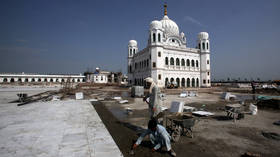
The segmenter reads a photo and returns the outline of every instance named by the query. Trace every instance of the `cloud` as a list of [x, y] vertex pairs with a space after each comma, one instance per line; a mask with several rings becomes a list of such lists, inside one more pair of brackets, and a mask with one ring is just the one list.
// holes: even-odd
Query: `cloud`
[[185, 16], [183, 20], [183, 21], [188, 22], [190, 22], [196, 25], [203, 27], [205, 27], [205, 25], [204, 25], [199, 21], [195, 19], [194, 18], [189, 16]]

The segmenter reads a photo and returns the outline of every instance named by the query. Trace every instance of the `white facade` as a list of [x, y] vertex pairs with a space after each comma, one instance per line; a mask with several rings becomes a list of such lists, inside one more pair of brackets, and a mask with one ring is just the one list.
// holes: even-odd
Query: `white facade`
[[208, 32], [200, 32], [198, 35], [197, 48], [191, 48], [187, 47], [186, 37], [183, 32], [179, 33], [179, 26], [167, 16], [167, 7], [165, 4], [165, 10], [163, 19], [160, 21], [155, 20], [150, 23], [148, 43], [147, 47], [138, 52], [138, 48], [137, 41], [133, 40], [130, 40], [128, 46], [128, 83], [131, 85], [144, 85], [144, 79], [147, 77], [152, 77], [160, 87], [163, 87], [170, 83], [175, 83], [180, 87], [211, 87], [210, 68], [210, 44]]
[[51, 82], [55, 83], [68, 82], [84, 82], [85, 78], [85, 76], [81, 75], [49, 75], [31, 74], [27, 74], [21, 73], [23, 74], [0, 74], [0, 83], [4, 83], [19, 82]]
[[93, 77], [93, 82], [96, 83], [108, 83], [108, 74], [98, 73], [100, 74], [94, 74]]

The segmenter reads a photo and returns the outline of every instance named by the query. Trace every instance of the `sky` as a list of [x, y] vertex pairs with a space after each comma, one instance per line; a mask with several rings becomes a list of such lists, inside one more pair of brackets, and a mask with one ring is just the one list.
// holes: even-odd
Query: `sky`
[[225, 79], [229, 78], [254, 79], [258, 78], [265, 79], [280, 79], [280, 46], [279, 42], [280, 32], [280, 0], [274, 0], [151, 0], [44, 0], [0, 0], [0, 73], [18, 73], [22, 72], [29, 73], [54, 74], [78, 74], [88, 70], [94, 70], [97, 66], [104, 70], [127, 72], [127, 42], [132, 39], [137, 40], [139, 50], [147, 46], [149, 24], [153, 20], [160, 20], [163, 16], [163, 3], [167, 1], [169, 18], [176, 22], [180, 30], [186, 34], [188, 47], [195, 47], [198, 33], [204, 31], [209, 32], [211, 51], [211, 71], [212, 79]]

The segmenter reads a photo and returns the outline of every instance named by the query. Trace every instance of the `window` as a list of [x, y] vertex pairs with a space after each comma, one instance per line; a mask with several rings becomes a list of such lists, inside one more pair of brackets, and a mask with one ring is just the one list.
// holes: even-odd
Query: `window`
[[174, 38], [173, 40], [172, 38], [172, 42], [175, 42]]
[[180, 66], [180, 63], [179, 58], [176, 58], [176, 66]]
[[130, 49], [130, 56], [132, 56], [132, 49]]
[[209, 85], [210, 81], [208, 78], [208, 83]]
[[158, 57], [161, 57], [161, 52], [158, 52]]
[[196, 86], [199, 87], [199, 79], [197, 77], [196, 82]]
[[207, 41], [207, 50], [209, 50], [209, 43]]
[[201, 48], [201, 44], [199, 42], [198, 47], [200, 50]]
[[196, 60], [196, 67], [199, 67], [198, 60]]
[[133, 49], [133, 53], [135, 54], [135, 49]]
[[153, 42], [156, 42], [156, 35], [157, 34], [153, 33]]
[[206, 80], [204, 78], [203, 83], [204, 84], [206, 84]]
[[210, 72], [207, 72], [208, 77], [210, 74]]
[[195, 64], [194, 60], [191, 60], [191, 64], [193, 68], [195, 65]]
[[149, 65], [149, 59], [147, 59], [147, 68]]
[[172, 56], [170, 60], [170, 65], [174, 65], [174, 58]]
[[184, 66], [185, 66], [185, 60], [183, 59], [181, 59], [181, 65]]
[[168, 57], [165, 57], [165, 65], [168, 65]]
[[210, 63], [208, 59], [207, 62], [208, 65]]
[[161, 74], [158, 75], [158, 80], [161, 80]]
[[191, 60], [187, 59], [187, 66], [190, 66], [190, 61]]
[[165, 86], [169, 85], [168, 84], [168, 78], [165, 78]]
[[153, 67], [155, 68], [156, 67], [156, 63], [154, 61], [153, 63]]
[[158, 35], [158, 42], [161, 42], [161, 36], [159, 32]]
[[205, 43], [203, 41], [202, 45], [204, 51], [205, 49]]
[[151, 53], [149, 57], [151, 60]]

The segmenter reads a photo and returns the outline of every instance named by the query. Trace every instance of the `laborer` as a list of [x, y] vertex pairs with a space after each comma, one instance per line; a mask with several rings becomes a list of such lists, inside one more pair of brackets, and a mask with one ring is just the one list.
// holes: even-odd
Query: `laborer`
[[150, 84], [149, 92], [147, 96], [145, 96], [143, 100], [147, 102], [149, 106], [150, 119], [154, 118], [158, 117], [157, 116], [161, 111], [161, 102], [162, 104], [161, 98], [161, 94], [160, 90], [157, 85], [154, 81], [153, 78], [149, 77], [145, 79], [145, 80], [147, 84]]
[[137, 140], [133, 147], [132, 151], [141, 144], [141, 143], [145, 136], [149, 135], [150, 139], [150, 140], [153, 145], [152, 151], [156, 151], [164, 146], [165, 146], [169, 154], [174, 157], [176, 156], [176, 153], [172, 150], [171, 145], [171, 140], [170, 142], [171, 137], [164, 127], [161, 125], [156, 123], [158, 122], [154, 119], [150, 119], [148, 123], [148, 129], [144, 132], [141, 135]]

